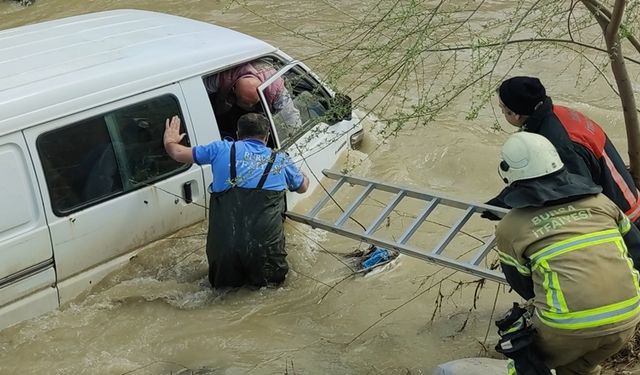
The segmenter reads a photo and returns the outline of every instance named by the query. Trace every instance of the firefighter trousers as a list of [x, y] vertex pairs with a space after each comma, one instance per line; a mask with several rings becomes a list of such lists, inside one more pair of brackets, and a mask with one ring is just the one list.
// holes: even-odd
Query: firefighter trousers
[[635, 332], [635, 326], [619, 332], [595, 337], [584, 337], [559, 334], [558, 330], [552, 329], [544, 326], [537, 328], [538, 333], [535, 344], [539, 349], [545, 360], [545, 364], [556, 371], [556, 375], [599, 375], [601, 371], [600, 364], [623, 348], [628, 341], [632, 338]]

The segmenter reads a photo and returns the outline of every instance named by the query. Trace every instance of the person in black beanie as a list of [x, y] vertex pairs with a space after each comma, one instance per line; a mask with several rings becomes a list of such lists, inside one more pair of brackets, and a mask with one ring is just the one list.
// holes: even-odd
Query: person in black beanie
[[[622, 158], [603, 130], [597, 123], [581, 113], [569, 108], [553, 104], [552, 100], [547, 94], [544, 86], [537, 77], [517, 76], [504, 81], [497, 90], [499, 97], [499, 104], [506, 121], [524, 131], [539, 134], [547, 138], [556, 148], [564, 164], [569, 172], [589, 178], [597, 185], [601, 186], [603, 194], [613, 201], [629, 218], [640, 229], [640, 194]], [[509, 209], [503, 198], [509, 188], [508, 187], [496, 197], [485, 203]], [[495, 220], [500, 218], [485, 210], [481, 217]]]
[[538, 78], [521, 76], [519, 77], [514, 77], [503, 82], [497, 90], [500, 100], [500, 106], [508, 122], [515, 126], [521, 126], [525, 116], [529, 116], [535, 112], [536, 108], [540, 106], [547, 97], [545, 88]]

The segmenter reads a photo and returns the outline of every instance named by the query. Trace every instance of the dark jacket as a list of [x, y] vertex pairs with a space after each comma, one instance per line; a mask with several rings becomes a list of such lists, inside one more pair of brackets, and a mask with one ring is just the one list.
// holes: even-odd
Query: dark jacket
[[[537, 110], [531, 115], [524, 126], [523, 130], [544, 136], [555, 146], [564, 164], [569, 172], [590, 178], [594, 183], [602, 187], [602, 193], [614, 202], [636, 225], [640, 224], [640, 206], [639, 193], [632, 178], [619, 154], [603, 130], [598, 124], [581, 113], [563, 106], [553, 105], [551, 98], [547, 97]], [[504, 191], [498, 196], [487, 203], [508, 208], [502, 198], [507, 191]]]

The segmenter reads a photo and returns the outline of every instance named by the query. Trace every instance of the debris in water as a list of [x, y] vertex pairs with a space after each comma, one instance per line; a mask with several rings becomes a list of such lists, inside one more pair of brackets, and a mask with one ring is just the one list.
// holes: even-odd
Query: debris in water
[[378, 267], [388, 264], [399, 256], [399, 252], [374, 245], [370, 245], [367, 250], [362, 250], [358, 249], [346, 256], [354, 259], [355, 267], [360, 272], [365, 274]]
[[215, 368], [212, 368], [205, 367], [198, 369], [194, 370], [190, 369], [184, 369], [179, 371], [174, 375], [211, 375], [218, 374], [218, 373]]
[[23, 6], [28, 6], [33, 4], [35, 0], [16, 0], [14, 1]]

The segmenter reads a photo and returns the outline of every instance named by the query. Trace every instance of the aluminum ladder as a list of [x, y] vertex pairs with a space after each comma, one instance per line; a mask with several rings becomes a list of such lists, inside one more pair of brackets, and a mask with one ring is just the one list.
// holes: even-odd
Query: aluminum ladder
[[[491, 235], [475, 252], [469, 259], [465, 260], [458, 259], [448, 254], [445, 250], [450, 243], [474, 214], [488, 210], [501, 217], [506, 213], [506, 209], [480, 204], [465, 202], [449, 198], [417, 191], [368, 179], [350, 176], [327, 170], [323, 170], [324, 175], [335, 182], [331, 190], [327, 189], [323, 198], [306, 214], [287, 211], [286, 216], [293, 220], [343, 236], [389, 249], [396, 249], [399, 253], [502, 283], [506, 283], [504, 276], [500, 271], [490, 269], [481, 263], [495, 246], [495, 235]], [[407, 243], [437, 206], [445, 206], [457, 208], [464, 212], [447, 231], [434, 248], [426, 251]], [[410, 225], [406, 226], [403, 233], [397, 240], [391, 239], [386, 239], [376, 235], [376, 231], [385, 221], [403, 199], [408, 197], [416, 199], [424, 205], [420, 212]], [[376, 191], [381, 191], [394, 194], [391, 199], [365, 230], [349, 228], [345, 224], [354, 212]], [[330, 200], [334, 200], [340, 189], [350, 185], [352, 187], [357, 185], [365, 187], [360, 193], [350, 204], [346, 205], [338, 219], [331, 222], [322, 219], [318, 216]]]

